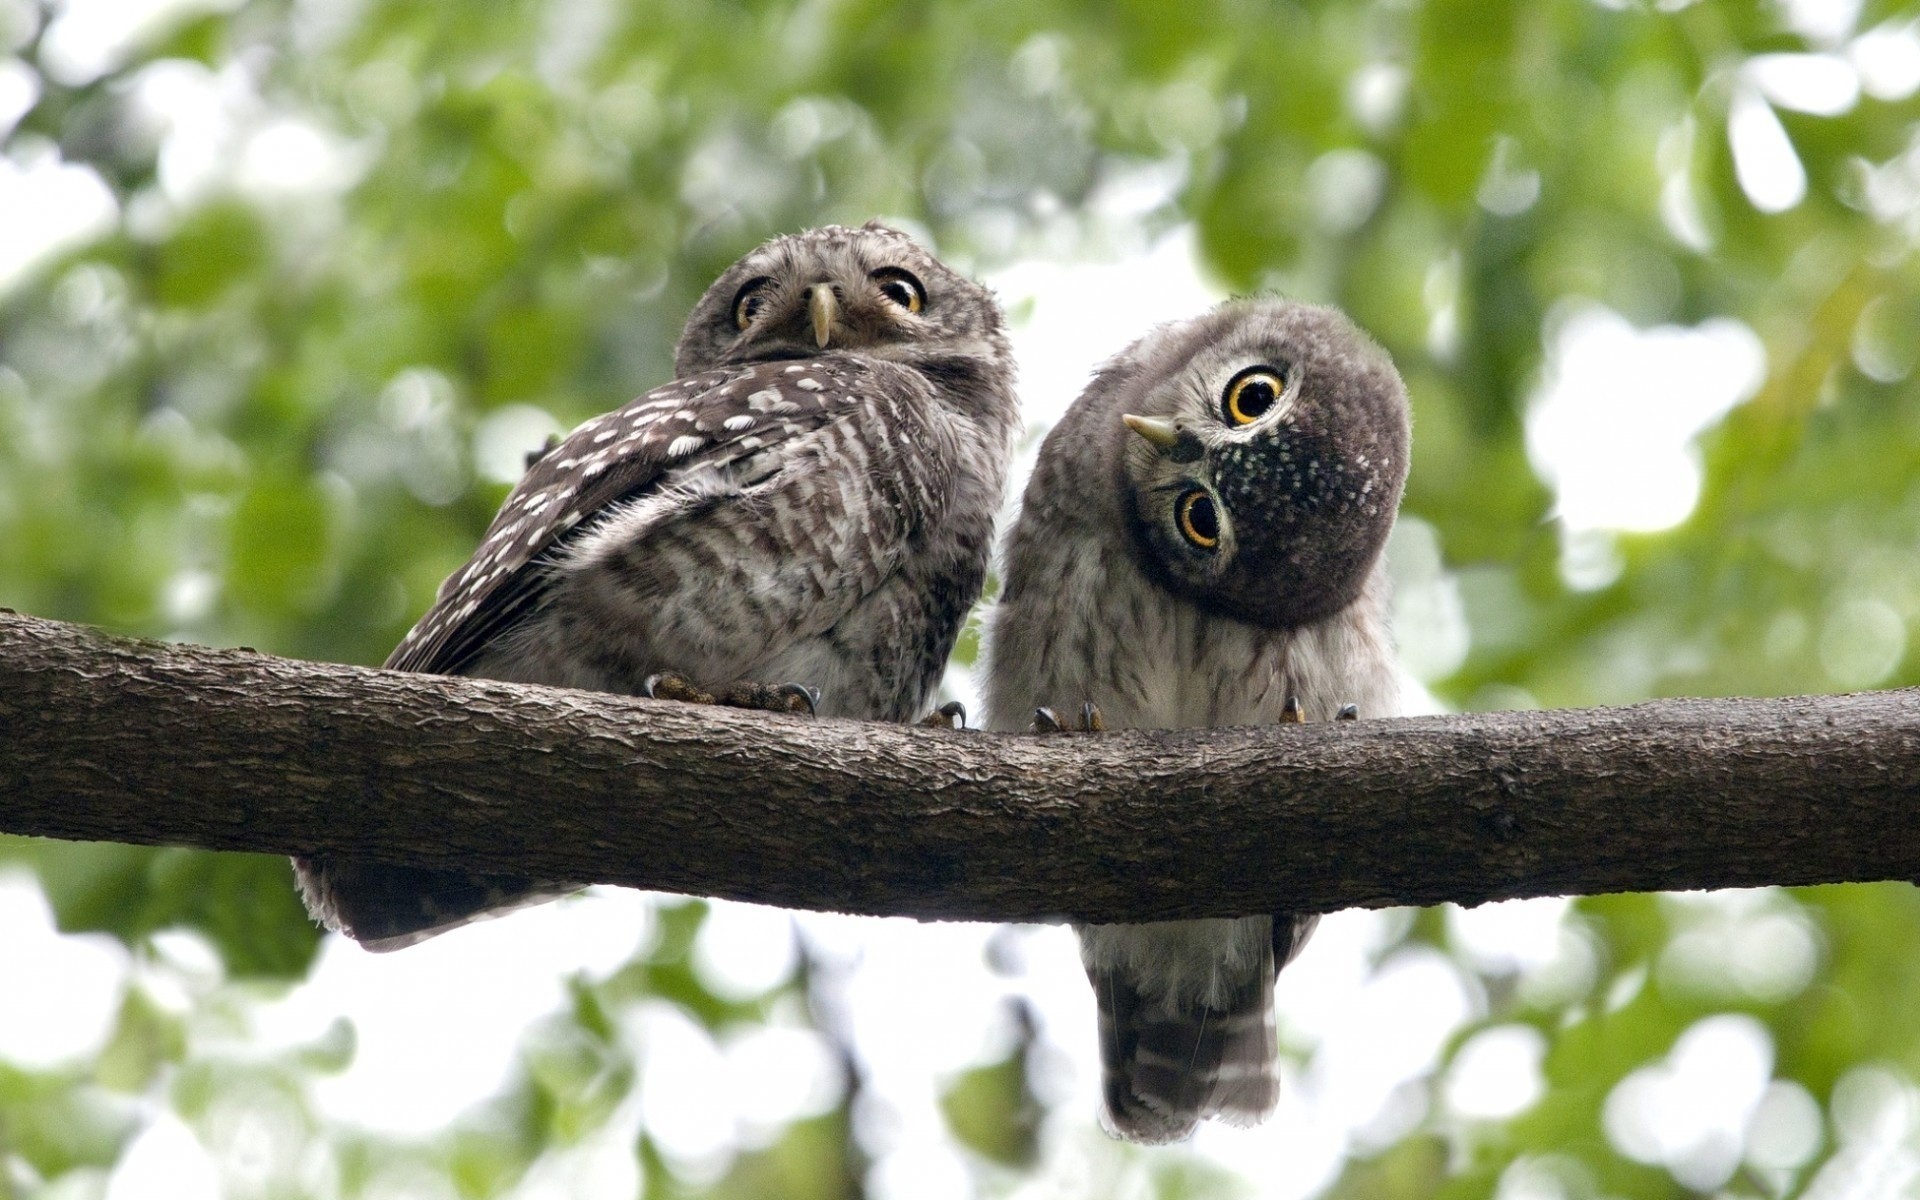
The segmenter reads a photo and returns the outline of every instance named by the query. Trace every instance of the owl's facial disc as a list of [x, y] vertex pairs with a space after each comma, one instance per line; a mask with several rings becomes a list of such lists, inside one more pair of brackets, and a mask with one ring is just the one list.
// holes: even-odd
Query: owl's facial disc
[[1120, 419], [1131, 433], [1123, 459], [1142, 547], [1164, 585], [1221, 614], [1262, 626], [1290, 627], [1322, 617], [1351, 601], [1374, 564], [1397, 505], [1405, 458], [1404, 398], [1397, 377], [1362, 360], [1333, 364], [1322, 350], [1285, 343], [1207, 349], [1133, 396]]
[[734, 361], [807, 356], [826, 350], [869, 350], [920, 335], [927, 329], [928, 289], [914, 273], [890, 261], [869, 269], [863, 255], [819, 255], [812, 261], [795, 262], [784, 272], [753, 275], [735, 293], [730, 312], [736, 335], [726, 357]]
[[860, 228], [828, 226], [774, 239], [750, 251], [717, 278], [697, 304], [675, 349], [675, 371], [682, 376], [739, 364], [813, 358], [825, 353], [845, 353], [888, 360], [935, 374], [947, 386], [957, 379], [989, 381], [992, 390], [1010, 386], [1011, 364], [1001, 311], [988, 290], [952, 271], [905, 234], [874, 222]]

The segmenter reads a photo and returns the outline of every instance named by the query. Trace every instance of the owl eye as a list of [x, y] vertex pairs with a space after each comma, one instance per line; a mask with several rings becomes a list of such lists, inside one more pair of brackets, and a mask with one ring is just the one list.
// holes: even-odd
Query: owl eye
[[745, 330], [767, 301], [763, 291], [772, 279], [763, 276], [754, 278], [743, 284], [735, 296], [732, 307], [734, 323], [738, 329]]
[[1176, 502], [1177, 523], [1181, 533], [1193, 546], [1211, 551], [1218, 544], [1220, 532], [1219, 518], [1215, 502], [1204, 489], [1194, 488], [1183, 493]]
[[1223, 395], [1223, 407], [1228, 424], [1238, 426], [1250, 424], [1269, 412], [1284, 392], [1286, 385], [1284, 369], [1267, 366], [1257, 366], [1238, 372], [1228, 384]]
[[915, 276], [901, 268], [887, 267], [874, 271], [870, 275], [877, 285], [882, 296], [907, 312], [916, 314], [922, 312], [926, 302], [925, 288]]

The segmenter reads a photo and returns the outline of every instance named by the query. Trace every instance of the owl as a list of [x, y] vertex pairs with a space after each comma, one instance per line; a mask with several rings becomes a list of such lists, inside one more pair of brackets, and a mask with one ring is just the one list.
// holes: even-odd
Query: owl
[[[984, 689], [989, 729], [1057, 728], [1050, 704], [1082, 705], [1079, 728], [1183, 728], [1274, 723], [1398, 712], [1396, 675], [1386, 625], [1382, 554], [1408, 473], [1410, 420], [1405, 390], [1387, 354], [1335, 309], [1257, 297], [1155, 329], [1105, 364], [1045, 441], [1004, 554], [1005, 589], [988, 618]], [[1077, 931], [1099, 1011], [1105, 1123], [1115, 1134], [1150, 1144], [1182, 1139], [1205, 1117], [1251, 1125], [1269, 1114], [1279, 1094], [1272, 1001], [1276, 974], [1301, 948], [1317, 917], [1282, 915], [1079, 927]]]
[[[909, 720], [928, 705], [966, 614], [982, 588], [1018, 416], [1011, 355], [996, 299], [896, 230], [872, 222], [863, 228], [827, 227], [766, 242], [724, 272], [693, 309], [676, 349], [676, 380], [586, 423], [533, 459], [470, 559], [441, 585], [436, 602], [387, 659], [388, 668], [889, 721]], [[301, 892], [314, 918], [376, 950], [394, 950], [469, 921], [574, 891], [574, 884], [315, 857], [294, 860]]]

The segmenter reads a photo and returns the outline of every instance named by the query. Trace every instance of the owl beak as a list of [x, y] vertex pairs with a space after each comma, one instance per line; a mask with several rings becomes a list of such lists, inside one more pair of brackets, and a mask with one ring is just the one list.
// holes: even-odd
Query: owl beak
[[1179, 444], [1182, 436], [1173, 422], [1165, 419], [1142, 417], [1126, 413], [1120, 418], [1128, 427], [1158, 448], [1170, 449]]
[[811, 322], [817, 346], [825, 350], [829, 345], [833, 328], [837, 318], [838, 305], [832, 287], [826, 284], [818, 284], [810, 290], [809, 301]]

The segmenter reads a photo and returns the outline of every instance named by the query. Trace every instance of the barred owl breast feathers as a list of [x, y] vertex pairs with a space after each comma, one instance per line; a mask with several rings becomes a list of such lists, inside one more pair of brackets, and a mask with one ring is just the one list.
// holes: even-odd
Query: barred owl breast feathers
[[[1328, 720], [1349, 703], [1371, 718], [1399, 711], [1380, 560], [1408, 470], [1409, 420], [1405, 390], [1385, 353], [1337, 311], [1268, 298], [1229, 303], [1202, 317], [1158, 328], [1109, 361], [1046, 439], [1005, 554], [1004, 590], [988, 624], [986, 695], [989, 728], [1024, 730], [1036, 706], [1097, 704], [1108, 728], [1169, 728], [1261, 724], [1299, 718], [1293, 697], [1311, 720]], [[1118, 1134], [1144, 1142], [1175, 1141], [1208, 1116], [1246, 1125], [1264, 1118], [1279, 1094], [1272, 1003], [1275, 972], [1301, 947], [1317, 918], [1282, 913], [1271, 917], [1081, 927], [1082, 956], [1098, 1002], [1107, 1122]]]
[[[537, 459], [505, 502], [472, 558], [442, 585], [437, 601], [390, 657], [387, 667], [637, 694], [667, 670], [707, 688], [738, 680], [792, 681], [817, 691], [820, 714], [904, 721], [924, 711], [984, 576], [1017, 418], [1012, 361], [996, 301], [897, 231], [872, 223], [862, 228], [827, 227], [767, 242], [725, 271], [693, 309], [677, 346], [675, 381], [586, 423]], [[315, 917], [376, 949], [395, 949], [470, 920], [570, 891], [570, 884], [309, 858], [295, 860], [302, 891]]]

